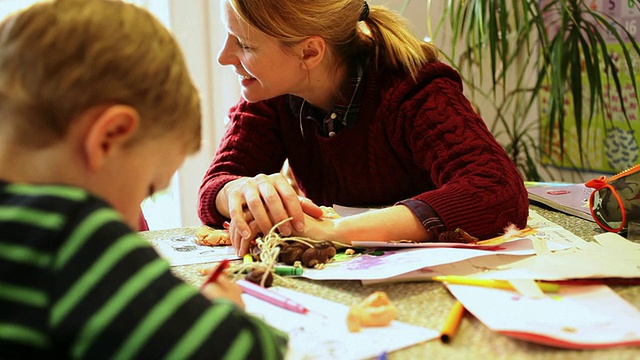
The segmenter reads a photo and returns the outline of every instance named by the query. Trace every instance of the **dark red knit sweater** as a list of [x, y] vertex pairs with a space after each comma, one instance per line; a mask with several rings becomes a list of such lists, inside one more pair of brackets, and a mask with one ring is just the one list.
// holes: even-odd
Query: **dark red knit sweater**
[[429, 204], [437, 213], [448, 230], [460, 228], [481, 239], [501, 232], [511, 222], [521, 228], [526, 225], [528, 210], [527, 194], [520, 176], [512, 162], [464, 97], [460, 77], [456, 71], [443, 63], [430, 63], [421, 70], [416, 83], [409, 77], [399, 77], [390, 72], [368, 70], [360, 111], [355, 126], [341, 130], [335, 137], [327, 138], [318, 135], [317, 122], [303, 120], [303, 137], [297, 111], [292, 111], [291, 96], [283, 96], [256, 103], [241, 101], [230, 110], [230, 122], [213, 162], [205, 176], [199, 192], [199, 215], [203, 223], [220, 226], [225, 219], [215, 209], [215, 197], [225, 183], [241, 176], [253, 176], [260, 173], [278, 173], [287, 157], [300, 189], [317, 204], [329, 206], [336, 204], [347, 206], [364, 207], [392, 205], [400, 200], [414, 198]]

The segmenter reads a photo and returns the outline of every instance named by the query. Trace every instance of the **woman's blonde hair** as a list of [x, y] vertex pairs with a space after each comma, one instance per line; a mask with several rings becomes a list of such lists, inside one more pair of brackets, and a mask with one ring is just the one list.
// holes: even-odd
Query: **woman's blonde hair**
[[[323, 37], [338, 63], [347, 63], [353, 60], [367, 57], [373, 53], [373, 60], [376, 65], [383, 64], [392, 68], [409, 74], [415, 78], [420, 68], [426, 63], [436, 61], [438, 57], [438, 51], [434, 45], [418, 39], [410, 30], [406, 19], [394, 12], [382, 6], [368, 6], [368, 16], [361, 22], [359, 21], [365, 6], [365, 0], [228, 0], [234, 10], [244, 21], [266, 34], [277, 39], [285, 46], [292, 46], [312, 35]], [[359, 24], [364, 23], [364, 27]]]
[[140, 127], [132, 141], [156, 137], [170, 132], [182, 134], [186, 143], [190, 144], [190, 151], [196, 151], [200, 145], [201, 112], [199, 95], [191, 80], [181, 51], [176, 41], [165, 27], [147, 11], [131, 4], [113, 0], [57, 0], [38, 3], [22, 11], [9, 16], [0, 25], [0, 122], [15, 121], [26, 143], [35, 146], [44, 146], [64, 136], [75, 118], [90, 108], [103, 105], [124, 104], [134, 107], [141, 118]]

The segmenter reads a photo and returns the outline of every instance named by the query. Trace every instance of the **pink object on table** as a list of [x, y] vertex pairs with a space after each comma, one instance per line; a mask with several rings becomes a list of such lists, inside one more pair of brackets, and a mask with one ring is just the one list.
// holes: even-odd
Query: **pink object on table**
[[149, 229], [149, 227], [147, 222], [142, 211], [140, 212], [139, 223], [139, 227], [138, 231], [148, 231]]

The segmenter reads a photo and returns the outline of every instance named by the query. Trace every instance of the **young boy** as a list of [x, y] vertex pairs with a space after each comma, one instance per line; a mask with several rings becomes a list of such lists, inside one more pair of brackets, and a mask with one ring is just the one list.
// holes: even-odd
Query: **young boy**
[[185, 157], [200, 148], [200, 101], [175, 40], [149, 12], [118, 0], [59, 0], [39, 3], [6, 19], [0, 26], [0, 358], [148, 358], [282, 358], [286, 347], [286, 336], [242, 311], [241, 289], [225, 278], [205, 288], [204, 295], [171, 275], [169, 267], [133, 229], [137, 229], [141, 200], [166, 186]]

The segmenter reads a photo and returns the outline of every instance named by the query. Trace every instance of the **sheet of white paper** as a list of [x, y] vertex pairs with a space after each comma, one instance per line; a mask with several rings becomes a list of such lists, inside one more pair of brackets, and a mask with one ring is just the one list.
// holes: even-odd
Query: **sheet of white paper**
[[608, 287], [603, 285], [561, 285], [560, 293], [548, 295], [542, 298], [530, 298], [520, 295], [514, 291], [464, 285], [446, 285], [452, 294], [463, 304], [466, 309], [492, 330], [522, 339], [554, 346], [582, 349], [626, 345], [640, 345], [640, 311], [623, 299]]
[[578, 236], [563, 228], [559, 225], [550, 221], [537, 213], [536, 211], [530, 210], [526, 225], [537, 230], [534, 238], [547, 240], [556, 243], [566, 245], [570, 247], [581, 248], [588, 248], [592, 243], [586, 241]]
[[573, 251], [569, 250], [542, 257], [532, 257], [501, 266], [495, 271], [478, 274], [478, 277], [500, 279], [512, 279], [525, 278], [541, 280], [560, 280], [594, 278], [640, 278], [640, 251], [623, 253], [608, 252], [605, 248], [599, 251]]
[[423, 268], [416, 270], [390, 278], [363, 280], [361, 281], [363, 285], [372, 285], [380, 283], [400, 282], [427, 281], [436, 276], [456, 275], [461, 276], [474, 275], [479, 273], [497, 270], [500, 267], [535, 255], [526, 256], [508, 255], [495, 255], [482, 257], [472, 258], [465, 260], [441, 265]]
[[277, 291], [287, 297], [302, 304], [311, 311], [306, 314], [300, 314], [280, 308], [246, 294], [242, 295], [248, 312], [264, 320], [271, 325], [289, 334], [289, 360], [308, 359], [365, 359], [379, 356], [382, 352], [391, 352], [406, 347], [439, 338], [439, 331], [395, 321], [386, 327], [366, 327], [355, 333], [349, 332], [346, 323], [348, 306], [284, 288], [269, 288], [273, 291]]
[[497, 245], [483, 245], [460, 243], [428, 242], [423, 243], [405, 242], [391, 242], [369, 241], [353, 241], [352, 246], [360, 248], [463, 248], [479, 250], [485, 250], [492, 251], [509, 249], [522, 248], [527, 249], [531, 248], [531, 242], [529, 238], [519, 238]]
[[592, 242], [587, 246], [582, 246], [553, 253], [546, 256], [536, 256], [500, 266], [494, 271], [478, 274], [478, 277], [501, 279], [514, 279], [523, 278], [543, 280], [557, 280], [595, 278], [640, 278], [640, 245], [630, 242], [618, 234], [610, 233], [595, 235], [596, 242]]
[[640, 244], [628, 240], [620, 235], [615, 233], [607, 232], [608, 233], [599, 234], [594, 236], [597, 243], [598, 243], [608, 251], [613, 252], [623, 253], [630, 252], [637, 254], [640, 249]]
[[605, 250], [595, 251], [567, 250], [545, 256], [531, 256], [517, 259], [486, 257], [466, 260], [458, 263], [424, 268], [388, 279], [363, 281], [364, 285], [369, 285], [382, 282], [393, 282], [429, 280], [432, 276], [443, 275], [466, 275], [480, 278], [509, 280], [514, 279], [530, 279], [554, 281], [574, 279], [623, 278], [640, 278], [640, 253], [610, 253]]
[[471, 275], [482, 278], [511, 280], [518, 279], [557, 280], [595, 278], [640, 278], [640, 246], [629, 242], [625, 239], [615, 234], [602, 234], [595, 237], [601, 242], [588, 242], [542, 217], [538, 214], [531, 211], [528, 225], [534, 227], [538, 231], [534, 236], [539, 239], [547, 241], [547, 245], [554, 244], [562, 244], [570, 248], [560, 250], [555, 248], [553, 252], [541, 255], [509, 258], [484, 257], [462, 260], [456, 263], [431, 266], [405, 273], [389, 279], [365, 279], [362, 283], [367, 285], [386, 281], [393, 282], [429, 280], [432, 276], [441, 275]]
[[[365, 253], [348, 260], [331, 262], [321, 269], [305, 269], [302, 276], [308, 278], [316, 280], [362, 280], [385, 279], [414, 271], [426, 267], [456, 262], [477, 257], [494, 256], [498, 254], [507, 255], [531, 255], [535, 253], [530, 239], [526, 238], [502, 244], [503, 248], [499, 250], [491, 251], [462, 248], [412, 248], [384, 250], [382, 255], [374, 255], [370, 253]], [[557, 250], [566, 248], [566, 245], [555, 244], [549, 244], [550, 249]]]
[[511, 286], [520, 294], [526, 297], [533, 298], [543, 298], [545, 295], [541, 289], [538, 285], [535, 280], [529, 279], [513, 279], [508, 281]]
[[220, 261], [224, 259], [240, 259], [236, 254], [235, 249], [231, 246], [216, 246], [214, 247], [197, 245], [195, 236], [174, 236], [176, 237], [158, 238], [150, 239], [149, 241], [158, 254], [169, 262], [171, 266], [176, 266]]

